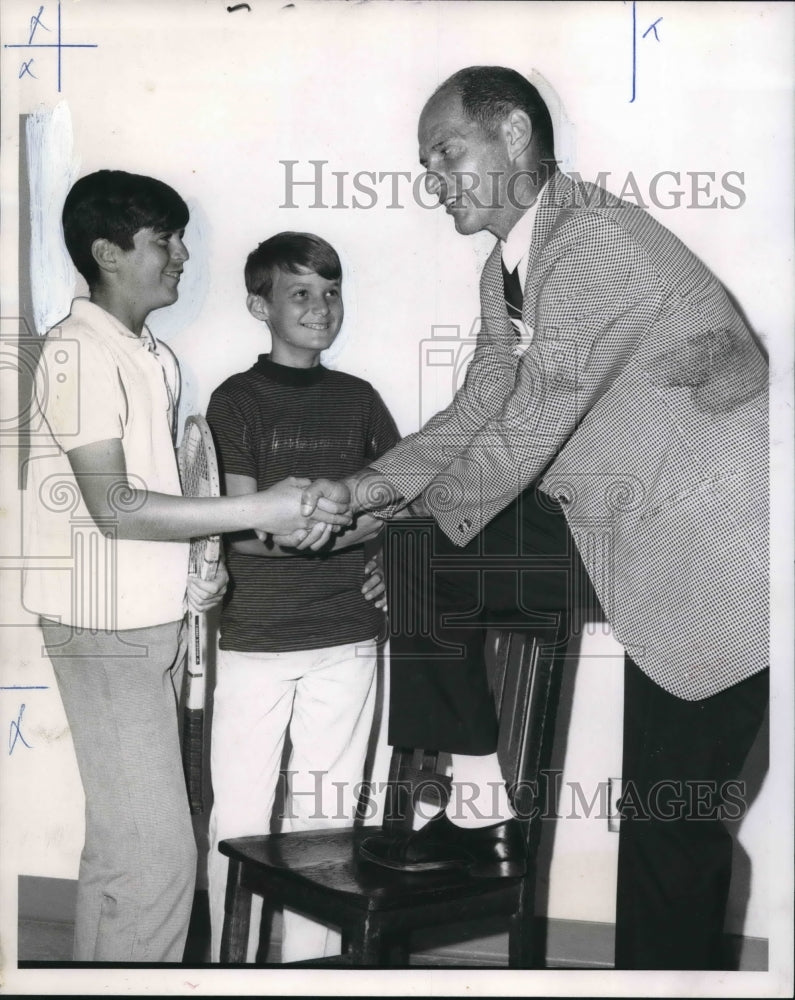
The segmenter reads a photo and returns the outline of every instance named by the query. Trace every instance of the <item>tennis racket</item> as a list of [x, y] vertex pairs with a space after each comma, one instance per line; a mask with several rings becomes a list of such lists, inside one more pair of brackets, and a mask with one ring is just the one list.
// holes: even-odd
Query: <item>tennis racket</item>
[[[205, 698], [205, 665], [207, 645], [206, 614], [195, 612], [188, 608], [189, 647], [187, 662], [186, 693], [183, 724], [182, 751], [191, 811], [196, 815], [204, 809], [203, 793], [204, 720]], [[183, 495], [187, 497], [220, 497], [220, 480], [213, 441], [207, 421], [200, 414], [187, 417], [178, 455], [178, 463]], [[189, 563], [189, 572], [206, 580], [213, 579], [216, 573], [220, 556], [220, 535], [191, 539]]]

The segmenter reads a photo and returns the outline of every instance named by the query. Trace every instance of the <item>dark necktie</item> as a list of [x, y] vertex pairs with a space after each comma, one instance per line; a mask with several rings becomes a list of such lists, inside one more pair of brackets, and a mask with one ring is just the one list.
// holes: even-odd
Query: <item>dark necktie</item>
[[505, 301], [508, 315], [512, 323], [517, 340], [521, 340], [522, 309], [523, 297], [520, 281], [516, 269], [509, 272], [505, 266], [504, 261], [501, 261]]

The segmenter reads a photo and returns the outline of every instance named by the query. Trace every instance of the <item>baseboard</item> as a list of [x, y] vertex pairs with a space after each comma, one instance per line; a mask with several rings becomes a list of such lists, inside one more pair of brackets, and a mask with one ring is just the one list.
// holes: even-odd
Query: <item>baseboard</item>
[[[431, 929], [413, 938], [411, 952], [411, 964], [444, 967], [507, 967], [508, 939], [503, 923], [494, 918], [471, 923]], [[537, 932], [544, 946], [546, 968], [613, 968], [614, 925], [602, 922], [561, 919], [545, 919], [537, 916]], [[73, 923], [77, 884], [75, 880], [20, 875], [18, 882], [18, 909], [20, 922]], [[730, 935], [729, 942], [737, 958], [739, 971], [766, 971], [768, 967], [768, 939]], [[269, 957], [277, 955], [281, 937], [281, 914], [275, 914], [272, 927]]]
[[[412, 965], [435, 967], [508, 967], [508, 939], [504, 919], [496, 917], [430, 929], [413, 936], [410, 947]], [[612, 923], [536, 917], [536, 932], [546, 968], [573, 969], [613, 969], [615, 927]], [[740, 971], [768, 971], [768, 939], [727, 935], [727, 944], [735, 956], [736, 968]], [[273, 914], [268, 961], [279, 962], [282, 928], [281, 913]]]
[[18, 879], [18, 916], [20, 920], [28, 920], [73, 923], [77, 890], [77, 880], [69, 879], [20, 875]]
[[[508, 937], [504, 919], [492, 921], [481, 921], [468, 927], [462, 925], [439, 932], [435, 928], [424, 935], [421, 944], [416, 937], [412, 951], [412, 964], [440, 966], [475, 966], [508, 967]], [[612, 968], [614, 929], [612, 924], [585, 921], [537, 918], [535, 929], [546, 968]], [[477, 933], [474, 937], [468, 936], [467, 931]], [[454, 941], [444, 941], [454, 935]], [[492, 931], [489, 923], [496, 925]]]
[[[544, 964], [547, 968], [574, 969], [612, 969], [613, 965], [615, 929], [613, 923], [536, 917], [536, 933], [542, 937]], [[508, 938], [506, 930], [498, 930], [484, 934], [482, 925], [476, 937], [460, 940], [466, 929], [460, 926], [456, 942], [429, 941], [427, 935], [422, 947], [412, 947], [412, 963], [433, 966], [479, 966], [508, 967]], [[727, 944], [735, 956], [736, 968], [740, 971], [768, 971], [768, 939], [727, 934]]]

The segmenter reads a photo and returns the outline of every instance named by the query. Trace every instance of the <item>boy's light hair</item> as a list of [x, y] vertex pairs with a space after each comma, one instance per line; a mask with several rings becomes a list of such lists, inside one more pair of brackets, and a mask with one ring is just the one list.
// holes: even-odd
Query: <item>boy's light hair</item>
[[101, 170], [77, 180], [66, 197], [62, 218], [66, 247], [76, 267], [92, 289], [101, 275], [92, 254], [92, 245], [96, 239], [106, 238], [123, 250], [132, 250], [134, 234], [145, 228], [160, 230], [182, 230], [189, 220], [189, 210], [180, 195], [168, 185], [154, 178], [118, 170]]
[[245, 267], [245, 280], [247, 292], [269, 299], [273, 286], [273, 273], [275, 268], [295, 274], [311, 271], [330, 281], [341, 279], [342, 273], [340, 260], [335, 250], [328, 242], [314, 234], [286, 231], [277, 234], [259, 244], [257, 248], [249, 254]]

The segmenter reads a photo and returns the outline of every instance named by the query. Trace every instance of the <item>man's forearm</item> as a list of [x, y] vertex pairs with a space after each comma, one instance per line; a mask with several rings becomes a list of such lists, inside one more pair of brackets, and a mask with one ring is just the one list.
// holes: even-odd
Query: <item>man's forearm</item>
[[350, 491], [351, 501], [351, 511], [355, 514], [365, 511], [375, 511], [389, 506], [400, 505], [405, 501], [401, 492], [377, 470], [368, 467], [343, 481]]

